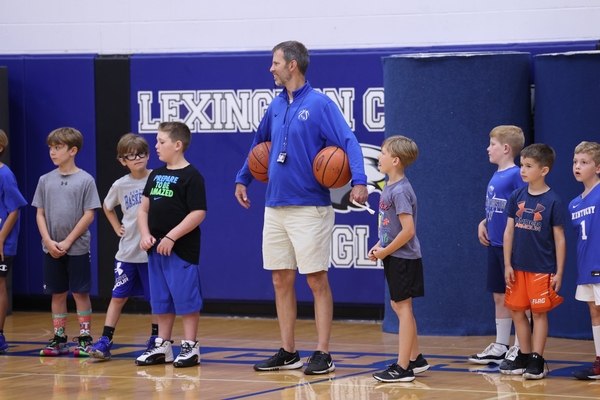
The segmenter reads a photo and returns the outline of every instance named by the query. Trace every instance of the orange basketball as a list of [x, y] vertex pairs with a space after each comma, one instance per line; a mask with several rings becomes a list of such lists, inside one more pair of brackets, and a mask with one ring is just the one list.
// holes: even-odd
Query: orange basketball
[[315, 158], [313, 162], [313, 172], [318, 182], [322, 185], [329, 188], [340, 188], [347, 184], [351, 179], [351, 173], [348, 158], [345, 152], [340, 147], [334, 146], [329, 146], [320, 151]]
[[269, 156], [271, 145], [271, 141], [266, 141], [258, 144], [253, 148], [248, 157], [248, 166], [251, 173], [254, 177], [256, 179], [263, 182], [268, 182], [268, 170]]

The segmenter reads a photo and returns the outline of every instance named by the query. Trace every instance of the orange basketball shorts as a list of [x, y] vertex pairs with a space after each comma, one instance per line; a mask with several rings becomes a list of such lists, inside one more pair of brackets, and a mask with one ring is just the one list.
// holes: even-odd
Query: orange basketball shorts
[[528, 272], [518, 270], [514, 270], [515, 276], [515, 280], [512, 287], [507, 286], [505, 294], [504, 306], [510, 310], [515, 311], [525, 311], [529, 309], [535, 313], [547, 312], [553, 309], [562, 303], [565, 300], [555, 292], [551, 285], [552, 274]]

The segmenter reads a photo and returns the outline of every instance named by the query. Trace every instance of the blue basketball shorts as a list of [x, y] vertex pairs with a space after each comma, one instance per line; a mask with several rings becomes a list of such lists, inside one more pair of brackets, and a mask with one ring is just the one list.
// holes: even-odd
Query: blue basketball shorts
[[91, 267], [90, 254], [76, 255], [65, 255], [57, 259], [52, 257], [49, 253], [45, 253], [43, 259], [43, 286], [45, 294], [58, 294], [66, 292], [70, 289], [72, 293], [82, 294], [89, 293], [91, 289]]
[[156, 248], [152, 248], [148, 258], [149, 279], [151, 295], [151, 306], [154, 314], [172, 314], [183, 315], [201, 311], [203, 303], [201, 292], [199, 265], [190, 263], [181, 259], [172, 251], [170, 256], [162, 256], [156, 252]]
[[144, 296], [146, 301], [150, 301], [150, 291], [148, 273], [148, 263], [131, 263], [115, 260], [115, 266], [114, 271], [115, 277], [115, 281], [112, 293], [112, 298], [125, 298], [139, 296]]

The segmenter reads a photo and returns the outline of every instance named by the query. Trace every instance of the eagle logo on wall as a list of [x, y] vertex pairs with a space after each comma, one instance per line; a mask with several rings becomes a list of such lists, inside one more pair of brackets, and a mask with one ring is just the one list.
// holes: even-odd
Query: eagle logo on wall
[[[374, 192], [381, 193], [385, 182], [385, 175], [380, 172], [378, 168], [378, 156], [381, 151], [381, 147], [368, 144], [362, 143], [360, 144], [363, 156], [365, 172], [367, 176], [367, 188], [370, 194]], [[332, 203], [334, 210], [338, 213], [358, 212], [367, 211], [352, 204], [349, 200], [349, 196], [352, 188], [351, 183], [340, 188], [330, 189]], [[366, 206], [370, 205], [367, 201]], [[376, 202], [378, 202], [378, 197]]]

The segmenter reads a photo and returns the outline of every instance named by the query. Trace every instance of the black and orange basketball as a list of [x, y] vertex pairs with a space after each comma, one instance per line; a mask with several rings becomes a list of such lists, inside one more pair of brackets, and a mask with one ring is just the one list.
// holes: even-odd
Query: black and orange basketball
[[258, 144], [253, 148], [248, 157], [248, 166], [251, 173], [254, 177], [256, 179], [263, 182], [268, 182], [268, 170], [269, 156], [271, 145], [271, 141], [266, 141]]
[[320, 151], [315, 158], [313, 162], [313, 172], [318, 182], [322, 185], [329, 188], [340, 188], [347, 184], [351, 179], [351, 172], [347, 155], [340, 147], [334, 146], [329, 146]]

